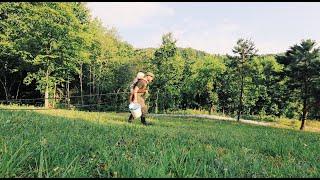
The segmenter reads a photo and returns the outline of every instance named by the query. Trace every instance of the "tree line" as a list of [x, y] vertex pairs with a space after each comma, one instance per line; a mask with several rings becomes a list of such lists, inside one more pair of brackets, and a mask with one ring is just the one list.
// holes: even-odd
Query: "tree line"
[[[149, 103], [150, 111], [158, 113], [184, 109], [201, 109], [213, 113], [218, 113], [235, 116], [240, 120], [240, 116], [279, 117], [284, 117], [302, 120], [301, 130], [306, 119], [320, 119], [320, 59], [319, 48], [314, 40], [307, 39], [290, 46], [286, 52], [276, 54], [258, 55], [258, 49], [250, 39], [239, 39], [232, 49], [233, 54], [221, 55], [216, 55], [189, 48], [179, 48], [171, 33], [163, 34], [161, 47], [155, 48], [147, 48], [139, 49], [134, 47], [120, 38], [115, 28], [104, 27], [100, 20], [92, 18], [84, 3], [74, 2], [65, 3], [61, 2], [7, 2], [0, 4], [0, 98], [6, 102], [26, 98], [43, 98], [44, 106], [78, 103], [82, 105], [93, 103], [107, 102], [107, 107], [100, 107], [100, 110], [117, 110], [127, 106], [127, 94], [118, 95], [122, 92], [128, 92], [130, 84], [138, 71], [152, 71], [156, 76], [155, 80], [150, 86]], [[102, 96], [107, 93], [115, 93], [111, 96]], [[72, 95], [79, 98], [71, 99]]]

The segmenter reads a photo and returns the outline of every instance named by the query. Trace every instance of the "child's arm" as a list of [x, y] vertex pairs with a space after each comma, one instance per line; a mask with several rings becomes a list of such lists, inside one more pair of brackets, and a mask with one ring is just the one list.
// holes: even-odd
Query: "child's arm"
[[131, 99], [133, 103], [137, 103], [137, 94], [139, 89], [140, 88], [136, 86], [133, 90], [132, 96], [133, 94], [133, 99]]

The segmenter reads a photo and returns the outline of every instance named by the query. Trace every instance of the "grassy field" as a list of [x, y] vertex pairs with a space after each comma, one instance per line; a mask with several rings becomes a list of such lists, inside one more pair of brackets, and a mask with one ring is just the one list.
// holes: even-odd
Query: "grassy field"
[[148, 119], [155, 125], [146, 127], [137, 120], [132, 124], [126, 123], [128, 113], [108, 113], [86, 112], [63, 110], [39, 110], [34, 111], [16, 110], [0, 110], [0, 177], [320, 177], [320, 133], [251, 125], [234, 122], [187, 118], [172, 118], [166, 117]]
[[[290, 119], [282, 117], [281, 118], [269, 116], [262, 116], [261, 118], [258, 116], [247, 116], [243, 115], [242, 114], [241, 119], [250, 120], [257, 122], [266, 122], [271, 125], [270, 126], [279, 128], [283, 128], [295, 130], [299, 130], [302, 122], [294, 119]], [[315, 132], [316, 132], [320, 133], [320, 121], [312, 120], [306, 120], [305, 127], [304, 131]], [[209, 115], [208, 111], [200, 110], [194, 110], [189, 109], [185, 110], [180, 110], [167, 113], [170, 114], [174, 114], [193, 115]], [[225, 115], [221, 113], [213, 113], [213, 115], [215, 115], [220, 116], [223, 120], [223, 117], [236, 119], [238, 117], [234, 116], [233, 117]]]

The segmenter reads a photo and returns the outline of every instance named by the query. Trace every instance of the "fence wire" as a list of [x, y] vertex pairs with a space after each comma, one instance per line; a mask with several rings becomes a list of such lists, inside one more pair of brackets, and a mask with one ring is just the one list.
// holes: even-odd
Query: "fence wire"
[[[18, 99], [0, 100], [0, 105], [14, 105], [22, 108], [4, 108], [0, 107], [0, 110], [41, 110], [64, 109], [71, 109], [75, 108], [89, 110], [95, 110], [118, 111], [128, 111], [127, 109], [129, 97], [130, 92], [117, 92], [115, 93], [92, 94], [72, 96], [68, 97], [67, 96], [52, 98], [54, 97], [46, 98], [34, 98]], [[44, 108], [45, 100], [49, 100], [50, 108]], [[26, 106], [33, 106], [33, 108], [23, 108]]]

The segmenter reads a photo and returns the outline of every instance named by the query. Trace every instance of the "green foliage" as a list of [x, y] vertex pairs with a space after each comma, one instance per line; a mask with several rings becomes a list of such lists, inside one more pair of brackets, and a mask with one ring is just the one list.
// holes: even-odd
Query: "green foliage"
[[239, 39], [236, 45], [232, 50], [235, 55], [233, 57], [229, 57], [232, 59], [231, 65], [232, 66], [230, 67], [235, 69], [233, 71], [238, 78], [239, 95], [238, 116], [238, 120], [240, 119], [240, 115], [245, 112], [243, 106], [250, 105], [254, 104], [254, 97], [257, 96], [257, 93], [252, 93], [254, 94], [247, 95], [251, 88], [246, 86], [248, 85], [246, 84], [252, 84], [252, 79], [250, 69], [250, 65], [252, 62], [254, 56], [256, 56], [257, 51], [258, 51], [255, 46], [253, 41], [249, 40], [241, 39]]
[[154, 58], [151, 62], [153, 65], [152, 71], [154, 71], [155, 77], [154, 83], [151, 85], [150, 89], [153, 95], [152, 95], [151, 99], [155, 100], [158, 99], [158, 102], [155, 102], [154, 107], [159, 107], [159, 111], [164, 111], [170, 108], [175, 108], [179, 103], [180, 91], [183, 69], [183, 61], [181, 55], [178, 53], [176, 45], [176, 40], [174, 40], [171, 33], [169, 33], [162, 36], [162, 44], [160, 48], [156, 50], [154, 54]]
[[219, 88], [221, 88], [221, 84], [218, 80], [218, 77], [222, 75], [224, 72], [226, 68], [221, 59], [217, 57], [209, 56], [205, 56], [201, 61], [197, 61], [197, 62], [193, 64], [192, 69], [193, 74], [191, 77], [191, 82], [189, 91], [193, 92], [194, 96], [199, 97], [196, 99], [196, 103], [201, 104], [207, 104], [208, 106], [208, 111], [212, 113], [213, 106], [217, 106], [218, 102], [218, 96], [217, 91], [218, 93]]
[[[288, 79], [287, 83], [288, 88], [297, 98], [298, 102], [301, 102], [302, 106], [301, 118], [302, 120], [301, 129], [305, 128], [304, 127], [304, 120], [306, 119], [314, 101], [316, 98], [318, 92], [317, 89], [319, 81], [320, 53], [320, 48], [317, 46], [315, 41], [309, 39], [307, 40], [302, 40], [302, 42], [293, 46], [286, 52], [284, 56], [279, 56], [278, 58], [279, 62], [285, 65], [285, 72]], [[294, 117], [294, 114], [289, 115]]]

